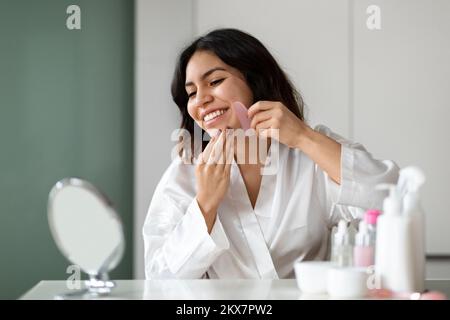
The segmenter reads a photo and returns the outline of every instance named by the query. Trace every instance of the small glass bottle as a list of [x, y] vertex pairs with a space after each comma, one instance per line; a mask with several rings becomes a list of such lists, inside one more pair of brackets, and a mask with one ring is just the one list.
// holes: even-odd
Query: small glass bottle
[[373, 242], [374, 250], [374, 254], [375, 256], [376, 245], [375, 247], [376, 242], [377, 220], [380, 215], [381, 215], [381, 211], [376, 209], [371, 209], [373, 210], [367, 210], [364, 216], [364, 220], [366, 223], [368, 227], [368, 231], [370, 235], [371, 241], [372, 244]]
[[359, 225], [359, 230], [355, 237], [355, 245], [353, 254], [354, 262], [355, 267], [368, 267], [374, 265], [374, 250], [375, 244], [369, 232], [368, 224], [364, 221], [361, 221]]
[[353, 266], [353, 255], [352, 240], [347, 226], [347, 222], [344, 220], [340, 220], [336, 231], [333, 235], [332, 248], [331, 261], [335, 263], [338, 266], [342, 267]]

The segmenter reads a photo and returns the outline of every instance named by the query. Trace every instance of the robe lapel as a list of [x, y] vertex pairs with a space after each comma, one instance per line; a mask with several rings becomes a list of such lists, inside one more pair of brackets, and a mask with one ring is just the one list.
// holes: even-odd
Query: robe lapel
[[[246, 188], [238, 167], [235, 161], [233, 161], [231, 174], [232, 174], [230, 187], [233, 205], [240, 220], [243, 230], [244, 235], [247, 241], [249, 250], [249, 256], [253, 257], [260, 277], [262, 279], [278, 279], [278, 275], [275, 268], [265, 239], [254, 210], [251, 205]], [[257, 198], [269, 196], [269, 199], [272, 199], [273, 195], [267, 195], [266, 192], [268, 192], [275, 187], [273, 186], [267, 188], [263, 187], [263, 182], [267, 184], [267, 181], [261, 181], [261, 190]], [[264, 205], [261, 209], [265, 212], [270, 210], [269, 206]], [[265, 201], [257, 200], [255, 210], [260, 210], [257, 204]], [[270, 181], [271, 186], [275, 181]], [[270, 177], [269, 175], [264, 178]], [[271, 203], [273, 201], [267, 201]], [[270, 212], [266, 213], [270, 215]]]

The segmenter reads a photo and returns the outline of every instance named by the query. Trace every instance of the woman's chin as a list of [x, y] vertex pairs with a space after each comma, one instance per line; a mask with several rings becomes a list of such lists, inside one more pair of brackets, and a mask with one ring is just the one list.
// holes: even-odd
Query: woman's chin
[[209, 134], [210, 137], [216, 136], [214, 135], [218, 135], [217, 134], [220, 129], [218, 128], [209, 128], [204, 130]]
[[217, 134], [218, 130], [222, 130], [220, 131], [227, 130], [235, 130], [240, 129], [242, 128], [238, 125], [234, 125], [229, 123], [219, 124], [219, 123], [213, 127], [204, 129], [208, 134], [212, 137]]
[[219, 125], [209, 128], [205, 129], [206, 132], [212, 137], [216, 135], [220, 129], [220, 131], [221, 131], [229, 129], [233, 129], [232, 127], [227, 125], [228, 124], [223, 124], [225, 125]]

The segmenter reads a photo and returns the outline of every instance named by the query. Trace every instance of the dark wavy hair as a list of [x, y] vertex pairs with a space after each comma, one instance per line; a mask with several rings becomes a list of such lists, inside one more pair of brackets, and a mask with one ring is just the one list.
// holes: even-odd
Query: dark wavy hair
[[[189, 114], [187, 109], [188, 97], [185, 87], [187, 64], [196, 51], [211, 51], [226, 64], [240, 71], [244, 77], [253, 94], [254, 103], [261, 100], [280, 101], [300, 119], [304, 120], [303, 112], [304, 104], [301, 96], [294, 87], [287, 76], [267, 49], [259, 40], [247, 33], [236, 29], [217, 29], [197, 39], [184, 49], [178, 57], [171, 85], [171, 92], [173, 100], [177, 105], [181, 113], [181, 128], [188, 130], [192, 138], [194, 134], [194, 121]], [[202, 129], [202, 138], [204, 131]]]

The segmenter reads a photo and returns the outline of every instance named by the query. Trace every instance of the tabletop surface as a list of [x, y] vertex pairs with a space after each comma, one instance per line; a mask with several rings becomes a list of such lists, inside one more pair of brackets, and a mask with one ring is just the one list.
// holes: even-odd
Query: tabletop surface
[[[99, 297], [96, 299], [147, 299], [164, 300], [168, 299], [181, 300], [285, 300], [312, 299], [329, 299], [328, 295], [308, 295], [304, 294], [299, 290], [295, 279], [287, 279], [283, 280], [115, 280], [116, 286], [109, 296]], [[68, 289], [67, 281], [41, 281], [23, 295], [20, 299], [54, 299], [57, 295], [74, 291]], [[450, 279], [426, 280], [426, 288], [429, 290], [434, 290], [442, 292], [450, 298]]]

